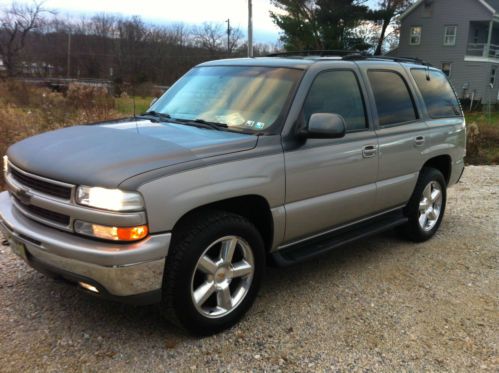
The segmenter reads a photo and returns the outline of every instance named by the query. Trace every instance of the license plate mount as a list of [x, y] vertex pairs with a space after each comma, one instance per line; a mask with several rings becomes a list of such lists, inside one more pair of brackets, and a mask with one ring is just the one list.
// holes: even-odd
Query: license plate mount
[[3, 234], [5, 239], [9, 242], [9, 245], [13, 253], [25, 260], [27, 260], [26, 249], [26, 248], [25, 244], [14, 237], [10, 231], [8, 231], [0, 222], [0, 230]]
[[25, 244], [13, 238], [10, 238], [9, 241], [11, 248], [12, 252], [23, 259], [23, 260], [27, 260], [26, 252], [26, 248]]

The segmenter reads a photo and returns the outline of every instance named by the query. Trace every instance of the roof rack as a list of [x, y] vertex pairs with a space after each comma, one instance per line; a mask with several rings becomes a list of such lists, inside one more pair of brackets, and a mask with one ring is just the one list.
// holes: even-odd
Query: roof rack
[[411, 63], [427, 66], [433, 66], [425, 61], [418, 58], [401, 57], [383, 56], [376, 56], [365, 52], [348, 50], [305, 50], [303, 51], [293, 51], [268, 54], [267, 57], [336, 57], [346, 61], [369, 60], [383, 60], [387, 61]]
[[304, 50], [302, 51], [290, 51], [268, 54], [267, 57], [283, 57], [296, 56], [300, 56], [307, 57], [305, 56], [327, 57], [341, 57], [358, 53], [360, 53], [359, 51], [345, 50]]
[[382, 56], [378, 56], [362, 54], [353, 54], [349, 55], [342, 57], [343, 60], [348, 60], [352, 61], [357, 60], [381, 60], [397, 62], [401, 62], [412, 63], [427, 66], [432, 66], [431, 64], [423, 60], [418, 58], [402, 57]]

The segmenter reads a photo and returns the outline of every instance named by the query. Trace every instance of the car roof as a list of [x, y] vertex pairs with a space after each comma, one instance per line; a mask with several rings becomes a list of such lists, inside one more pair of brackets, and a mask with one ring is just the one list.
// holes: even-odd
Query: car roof
[[336, 62], [349, 62], [354, 63], [358, 62], [362, 64], [385, 64], [388, 66], [404, 65], [410, 68], [427, 68], [438, 71], [430, 65], [419, 60], [414, 59], [368, 56], [348, 56], [344, 57], [338, 56], [273, 56], [271, 57], [239, 58], [215, 60], [205, 62], [196, 66], [248, 66], [271, 67], [276, 67], [293, 68], [305, 70], [316, 64]]
[[202, 63], [197, 66], [253, 66], [276, 67], [281, 67], [305, 69], [315, 62], [310, 59], [294, 58], [266, 57], [258, 57], [254, 58], [238, 58], [230, 59], [214, 60]]

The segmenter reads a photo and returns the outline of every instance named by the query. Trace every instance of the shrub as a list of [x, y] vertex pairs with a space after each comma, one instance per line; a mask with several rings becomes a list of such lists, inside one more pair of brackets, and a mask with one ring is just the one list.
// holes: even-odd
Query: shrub
[[499, 164], [499, 124], [494, 124], [490, 125], [485, 122], [475, 123], [477, 122], [473, 122], [467, 125], [467, 148], [466, 163], [475, 165], [486, 164]]
[[114, 108], [114, 100], [105, 87], [81, 84], [77, 83], [70, 84], [66, 94], [68, 103], [74, 113], [78, 113], [83, 122], [93, 122], [104, 119], [109, 119], [112, 115]]
[[[31, 86], [15, 81], [0, 82], [0, 155], [5, 154], [9, 146], [27, 137], [43, 132], [77, 124], [102, 121], [119, 117], [120, 115], [115, 109], [115, 101], [108, 93], [106, 89], [99, 87], [77, 84], [71, 84], [68, 90], [65, 94], [44, 88]], [[0, 190], [3, 189], [3, 174], [0, 178]]]

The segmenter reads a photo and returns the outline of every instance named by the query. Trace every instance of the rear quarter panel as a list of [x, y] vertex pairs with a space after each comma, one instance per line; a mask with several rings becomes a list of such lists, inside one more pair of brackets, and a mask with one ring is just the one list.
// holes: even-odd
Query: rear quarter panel
[[457, 182], [461, 174], [464, 167], [464, 160], [466, 145], [466, 136], [465, 119], [462, 117], [455, 118], [428, 120], [429, 127], [428, 136], [430, 140], [430, 145], [426, 150], [425, 158], [428, 160], [440, 155], [449, 155], [451, 159], [451, 171], [448, 186], [451, 186]]

